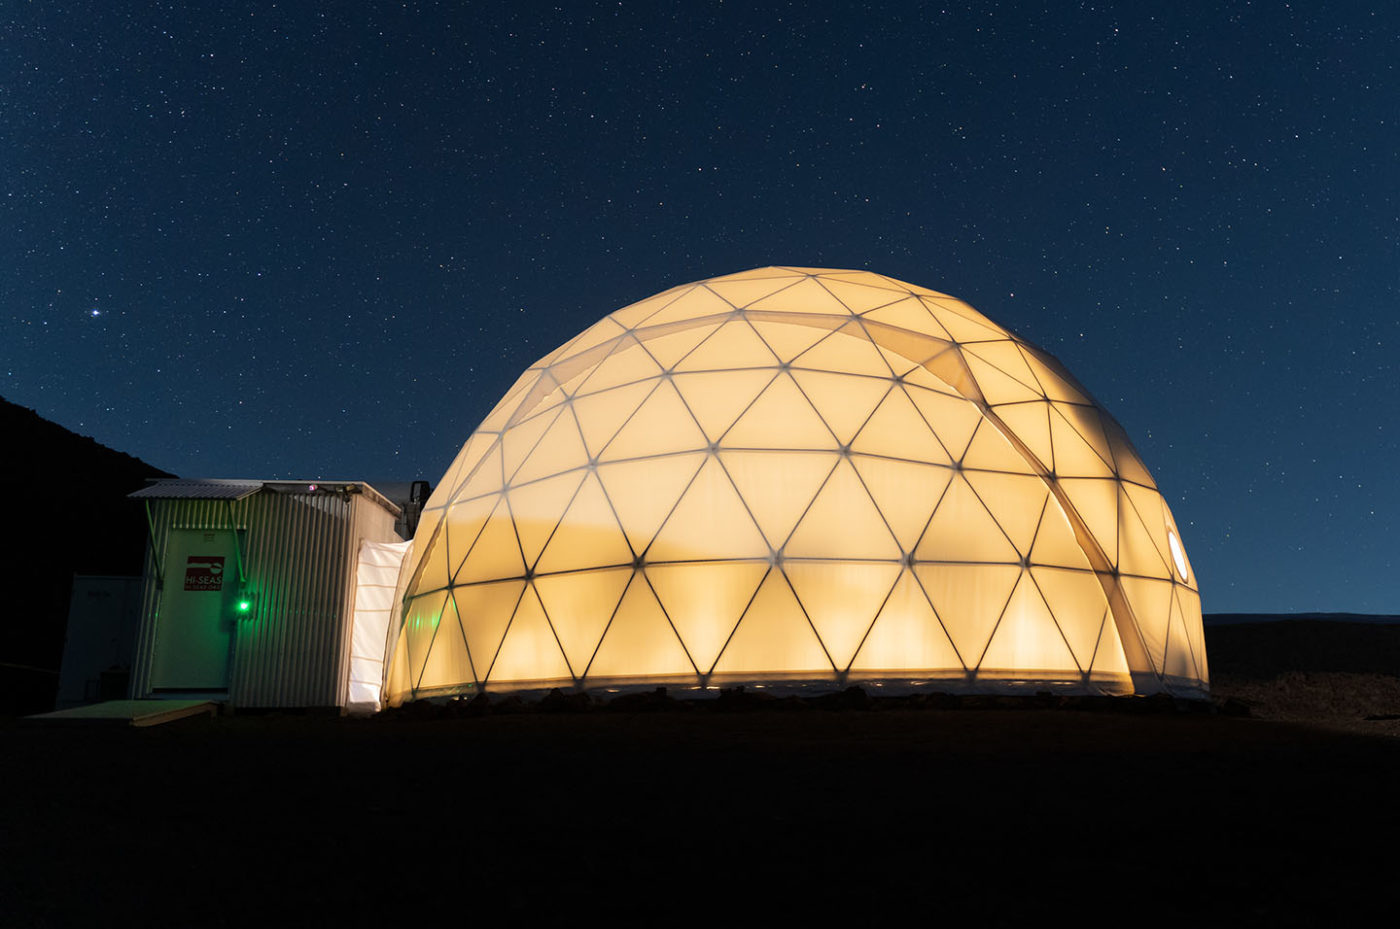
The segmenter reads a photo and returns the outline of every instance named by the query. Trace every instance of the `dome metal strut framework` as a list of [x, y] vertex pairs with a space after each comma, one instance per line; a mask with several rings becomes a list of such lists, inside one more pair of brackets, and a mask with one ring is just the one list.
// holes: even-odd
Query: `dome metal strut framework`
[[680, 286], [611, 314], [528, 369], [467, 442], [435, 491], [421, 520], [388, 690], [397, 698], [468, 690], [671, 683], [705, 686], [728, 681], [892, 681], [974, 689], [1057, 688], [1084, 692], [1204, 694], [1208, 680], [1198, 592], [1169, 508], [1121, 427], [1056, 360], [950, 296], [867, 272], [782, 267], [759, 269]]

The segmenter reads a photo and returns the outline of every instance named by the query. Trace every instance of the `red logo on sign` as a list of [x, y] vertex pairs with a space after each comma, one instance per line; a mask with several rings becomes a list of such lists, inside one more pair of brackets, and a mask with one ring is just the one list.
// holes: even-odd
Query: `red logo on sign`
[[224, 556], [200, 556], [190, 555], [187, 560], [184, 590], [189, 591], [220, 591], [222, 587]]

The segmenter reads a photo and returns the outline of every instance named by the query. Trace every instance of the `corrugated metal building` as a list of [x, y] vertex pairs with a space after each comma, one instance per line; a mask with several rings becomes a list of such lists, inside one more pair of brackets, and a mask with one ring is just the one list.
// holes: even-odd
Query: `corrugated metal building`
[[398, 541], [394, 525], [400, 509], [366, 483], [233, 480], [164, 480], [131, 495], [145, 502], [150, 534], [145, 584], [130, 694], [133, 698], [210, 695], [238, 708], [345, 707], [360, 543]]

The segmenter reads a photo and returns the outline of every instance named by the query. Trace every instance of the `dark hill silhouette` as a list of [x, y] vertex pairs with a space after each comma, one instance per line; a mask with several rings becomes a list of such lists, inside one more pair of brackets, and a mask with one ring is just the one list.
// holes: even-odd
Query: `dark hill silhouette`
[[175, 476], [132, 456], [109, 448], [0, 398], [0, 477], [7, 494], [7, 526], [13, 534], [3, 563], [6, 608], [0, 615], [0, 713], [34, 712], [52, 708], [63, 644], [73, 574], [140, 575], [147, 533], [140, 505], [125, 498], [151, 478]]

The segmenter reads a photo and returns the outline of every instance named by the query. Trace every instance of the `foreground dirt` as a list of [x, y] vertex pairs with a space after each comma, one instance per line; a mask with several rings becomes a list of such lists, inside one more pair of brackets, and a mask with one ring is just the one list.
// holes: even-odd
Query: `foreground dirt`
[[1220, 715], [1015, 710], [762, 712], [532, 714], [448, 719], [243, 716], [195, 720], [149, 730], [0, 729], [1, 832], [8, 867], [0, 877], [3, 925], [174, 925], [494, 923], [534, 926], [560, 920], [622, 924], [976, 919], [982, 925], [1104, 918], [1153, 923], [1210, 917], [1276, 925], [1331, 921], [1390, 896], [1400, 777], [1400, 741]]
[[1400, 625], [1318, 621], [1290, 621], [1214, 627], [1206, 630], [1212, 677], [1212, 692], [1218, 700], [1233, 698], [1245, 703], [1256, 718], [1297, 723], [1358, 734], [1400, 737]]
[[40, 729], [0, 720], [0, 926], [460, 925], [853, 923], [974, 921], [978, 925], [1131, 920], [1134, 924], [1341, 925], [1392, 899], [1400, 812], [1400, 730], [1389, 716], [1400, 714], [1400, 627], [1288, 624], [1207, 630], [1215, 693], [1252, 716], [1140, 711], [1149, 701], [1068, 709], [755, 709], [746, 711], [540, 713], [428, 719], [405, 713], [364, 720], [292, 715], [202, 718], [153, 729]]

